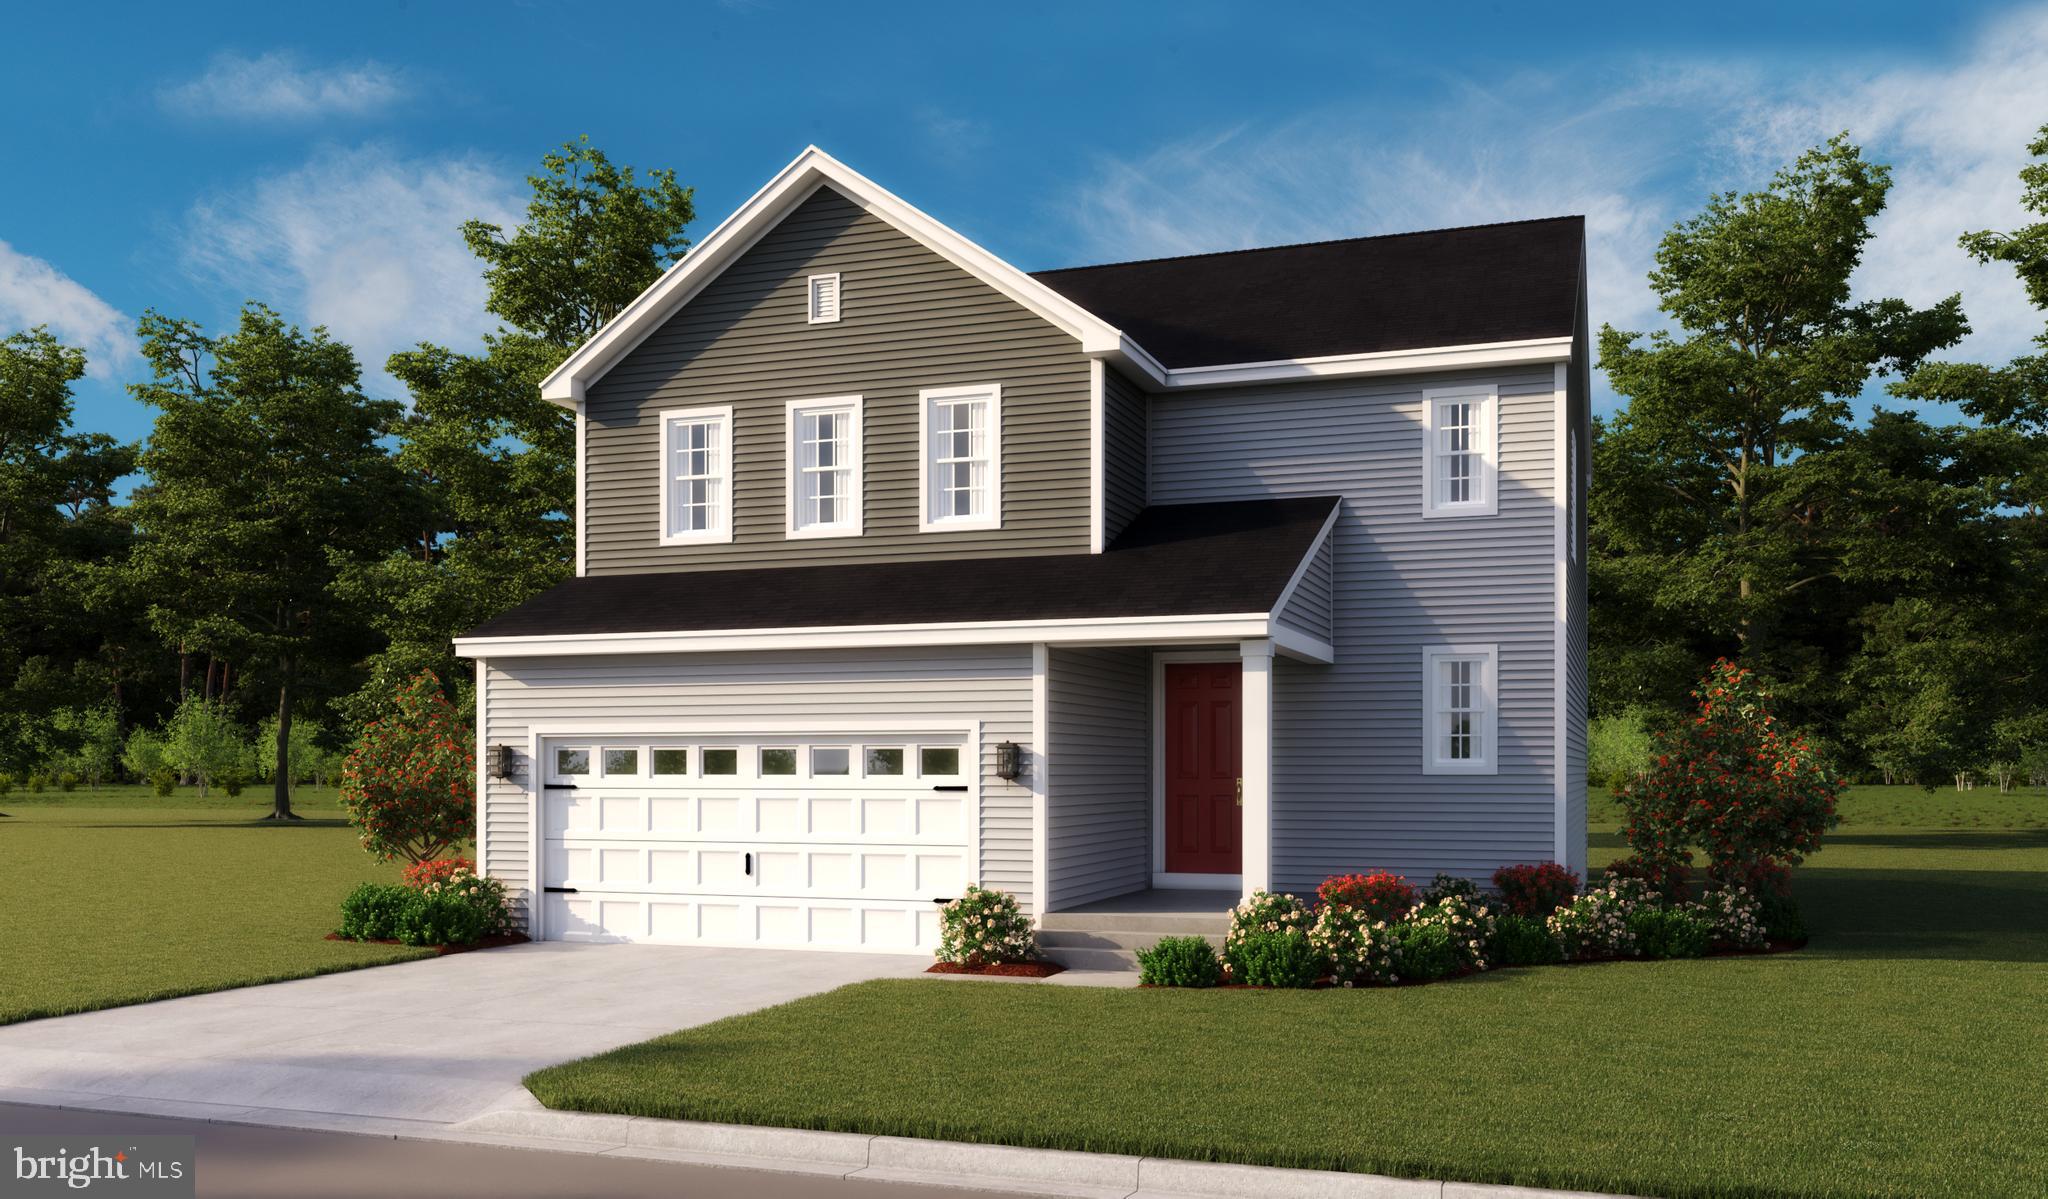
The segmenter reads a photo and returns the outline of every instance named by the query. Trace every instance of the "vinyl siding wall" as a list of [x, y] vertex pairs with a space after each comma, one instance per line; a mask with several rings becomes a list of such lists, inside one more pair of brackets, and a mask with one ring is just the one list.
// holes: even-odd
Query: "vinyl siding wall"
[[517, 782], [490, 781], [483, 804], [487, 872], [506, 881], [524, 909], [533, 880], [529, 864], [534, 764], [528, 760], [529, 733], [563, 723], [594, 724], [610, 719], [669, 722], [679, 733], [689, 733], [693, 719], [733, 722], [758, 718], [764, 726], [802, 726], [829, 734], [836, 719], [897, 719], [952, 724], [971, 718], [981, 721], [981, 882], [1016, 893], [1029, 905], [1032, 893], [1032, 800], [1029, 785], [997, 778], [994, 746], [1005, 740], [1032, 745], [1030, 646], [511, 659], [487, 663], [487, 725], [481, 743], [513, 745], [520, 763]]
[[1588, 531], [1586, 499], [1590, 494], [1591, 467], [1590, 430], [1590, 376], [1584, 272], [1573, 362], [1566, 367], [1569, 436], [1576, 444], [1577, 500], [1568, 513], [1575, 526], [1577, 553], [1575, 562], [1567, 552], [1567, 587], [1565, 744], [1567, 759], [1564, 767], [1566, 811], [1564, 862], [1583, 877], [1588, 877], [1589, 853], [1587, 842], [1587, 765], [1589, 702], [1589, 614], [1587, 579]]
[[1311, 558], [1299, 584], [1277, 616], [1282, 624], [1327, 641], [1333, 636], [1334, 592], [1334, 547], [1335, 535], [1322, 541]]
[[[588, 397], [583, 511], [587, 574], [599, 574], [947, 556], [1087, 552], [1090, 538], [1090, 378], [1078, 342], [829, 188], [822, 188], [592, 386]], [[1002, 385], [1001, 529], [921, 534], [919, 389], [988, 383]], [[864, 400], [864, 536], [786, 539], [786, 402], [858, 394]], [[734, 408], [734, 540], [729, 544], [660, 546], [661, 410], [726, 405]], [[808, 275], [840, 272], [843, 319], [813, 326], [805, 321]]]
[[1048, 656], [1048, 729], [1051, 790], [1048, 799], [1048, 908], [1058, 910], [1145, 888], [1150, 884], [1151, 795], [1150, 790], [1150, 654], [1143, 649], [1054, 649]]
[[1104, 405], [1104, 545], [1112, 541], [1147, 504], [1147, 445], [1148, 401], [1146, 395], [1114, 368], [1105, 366]]
[[[1150, 486], [1154, 504], [1336, 493], [1346, 501], [1333, 532], [1334, 665], [1277, 659], [1273, 721], [1275, 886], [1300, 892], [1335, 872], [1381, 867], [1424, 879], [1438, 869], [1481, 878], [1501, 864], [1552, 859], [1556, 841], [1555, 516], [1554, 370], [1547, 366], [1521, 370], [1311, 383], [1161, 396], [1152, 404]], [[1496, 382], [1501, 393], [1499, 514], [1489, 517], [1423, 520], [1421, 390], [1446, 382]], [[1421, 661], [1426, 644], [1497, 643], [1500, 696], [1498, 776], [1426, 776], [1421, 771], [1425, 705]]]

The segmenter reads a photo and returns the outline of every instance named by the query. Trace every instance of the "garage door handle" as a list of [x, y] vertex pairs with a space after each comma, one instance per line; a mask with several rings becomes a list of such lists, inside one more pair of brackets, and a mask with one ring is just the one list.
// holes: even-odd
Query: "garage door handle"
[[746, 875], [751, 876], [752, 870], [752, 854], [749, 852], [744, 855], [744, 868]]
[[966, 792], [969, 788], [965, 785], [936, 785], [931, 789], [935, 792]]
[[578, 889], [574, 887], [547, 886], [542, 889], [547, 893], [578, 893]]
[[544, 790], [576, 790], [576, 784], [556, 784], [550, 783], [542, 785]]

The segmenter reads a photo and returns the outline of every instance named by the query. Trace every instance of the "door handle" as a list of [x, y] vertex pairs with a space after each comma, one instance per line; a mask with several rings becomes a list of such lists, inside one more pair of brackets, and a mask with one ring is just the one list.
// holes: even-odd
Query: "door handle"
[[1236, 806], [1242, 807], [1244, 790], [1243, 785], [1243, 777], [1236, 778], [1236, 794], [1235, 798]]

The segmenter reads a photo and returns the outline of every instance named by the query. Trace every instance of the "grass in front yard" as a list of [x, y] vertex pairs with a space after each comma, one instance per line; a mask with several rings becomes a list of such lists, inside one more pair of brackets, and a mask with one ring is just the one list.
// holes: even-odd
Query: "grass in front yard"
[[[1797, 878], [1814, 944], [1792, 955], [1503, 971], [1421, 988], [1315, 992], [1123, 991], [933, 980], [867, 983], [535, 1073], [527, 1085], [549, 1107], [1671, 1196], [2041, 1195], [2048, 1175], [2048, 1115], [2037, 1101], [2048, 1042], [2048, 831], [1915, 830], [1877, 826], [1841, 830]], [[1611, 830], [1595, 838], [1596, 862], [1623, 852]]]
[[270, 809], [268, 792], [200, 799], [192, 789], [159, 800], [145, 786], [0, 796], [0, 950], [0, 1024], [427, 956], [423, 949], [322, 941], [337, 925], [339, 901], [359, 880], [399, 881], [397, 868], [377, 865], [342, 820], [331, 789], [302, 788], [294, 807], [309, 819], [285, 825], [260, 820]]
[[[1971, 791], [1957, 791], [1950, 783], [1931, 790], [1902, 785], [1862, 785], [1849, 788], [1839, 804], [1839, 812], [1846, 827], [2048, 829], [2048, 789], [2029, 786], [2002, 795], [1994, 785], [1980, 785]], [[1623, 815], [1605, 787], [1589, 787], [1588, 821], [1594, 826], [1619, 825]], [[1593, 863], [1596, 871], [1610, 859], [1596, 856]]]

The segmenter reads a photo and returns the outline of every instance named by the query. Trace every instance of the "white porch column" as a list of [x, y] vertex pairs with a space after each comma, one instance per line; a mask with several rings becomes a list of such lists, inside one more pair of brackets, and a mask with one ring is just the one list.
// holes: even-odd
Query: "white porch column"
[[1240, 752], [1242, 820], [1242, 893], [1247, 898], [1256, 890], [1270, 889], [1272, 881], [1271, 757], [1271, 721], [1273, 644], [1264, 639], [1241, 641], [1242, 704]]

